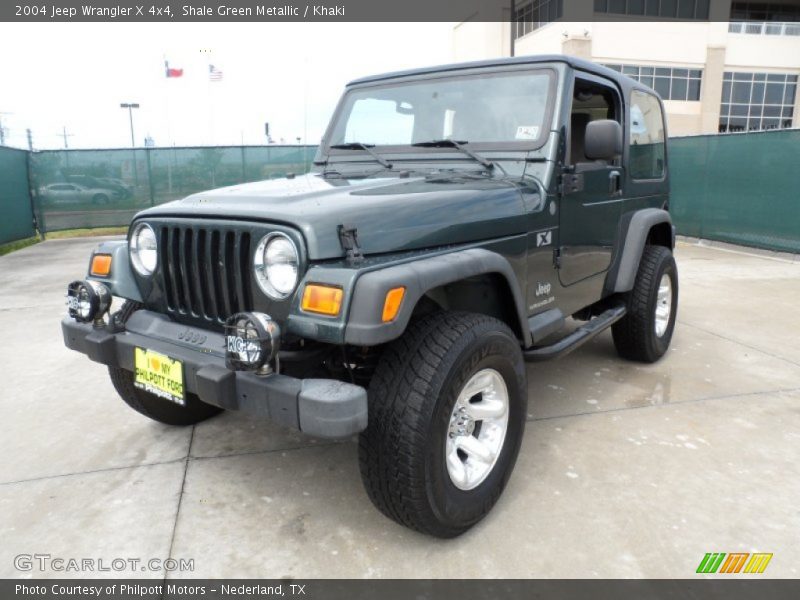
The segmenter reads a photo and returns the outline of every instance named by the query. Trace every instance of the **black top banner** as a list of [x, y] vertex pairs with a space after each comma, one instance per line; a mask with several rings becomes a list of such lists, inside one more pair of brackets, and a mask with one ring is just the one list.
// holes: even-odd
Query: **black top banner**
[[[0, 21], [35, 22], [276, 22], [302, 21], [317, 22], [496, 22], [520, 21], [548, 22], [557, 20], [579, 22], [598, 20], [655, 21], [673, 20], [694, 21], [737, 21], [737, 7], [740, 3], [733, 0], [633, 0], [629, 1], [605, 0], [318, 0], [306, 1], [287, 0], [274, 2], [255, 0], [119, 0], [58, 0], [54, 1], [4, 0], [0, 5]], [[797, 4], [790, 0], [789, 5]]]

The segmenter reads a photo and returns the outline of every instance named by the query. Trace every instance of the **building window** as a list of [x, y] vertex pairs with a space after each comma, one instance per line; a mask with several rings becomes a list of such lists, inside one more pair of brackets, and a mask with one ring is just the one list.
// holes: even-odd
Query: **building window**
[[606, 64], [606, 66], [636, 80], [645, 85], [652, 88], [665, 100], [700, 101], [702, 69], [677, 68], [618, 64]]
[[800, 7], [796, 4], [785, 3], [763, 2], [733, 1], [731, 5], [730, 21], [753, 21], [766, 22], [770, 21], [785, 22], [795, 22], [800, 21]]
[[601, 13], [626, 15], [699, 20], [707, 20], [709, 16], [709, 8], [710, 0], [594, 0], [594, 13]]
[[563, 14], [563, 0], [530, 0], [526, 2], [519, 2], [515, 8], [512, 20], [514, 39], [517, 39], [551, 22], [562, 18]]
[[723, 80], [719, 132], [757, 131], [792, 127], [794, 106], [797, 90], [798, 75], [789, 74], [724, 72]]

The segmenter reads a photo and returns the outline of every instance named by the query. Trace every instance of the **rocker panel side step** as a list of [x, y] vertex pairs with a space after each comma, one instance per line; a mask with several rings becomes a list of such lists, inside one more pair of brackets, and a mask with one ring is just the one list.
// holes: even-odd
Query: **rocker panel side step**
[[554, 343], [546, 346], [542, 346], [523, 351], [523, 355], [526, 362], [538, 362], [562, 357], [581, 346], [625, 316], [627, 310], [625, 305], [619, 305], [608, 309], [568, 335]]

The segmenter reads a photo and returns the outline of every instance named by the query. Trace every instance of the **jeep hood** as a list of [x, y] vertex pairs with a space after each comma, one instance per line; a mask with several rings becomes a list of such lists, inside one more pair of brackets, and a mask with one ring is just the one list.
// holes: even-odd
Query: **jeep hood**
[[325, 179], [313, 173], [291, 179], [269, 180], [207, 191], [143, 211], [136, 218], [156, 217], [219, 218], [278, 223], [294, 227], [304, 235], [309, 258], [313, 260], [329, 259], [344, 256], [336, 228], [341, 224], [358, 227], [359, 244], [366, 255], [477, 241], [524, 233], [526, 220], [519, 218], [524, 212], [521, 194], [515, 184], [507, 180], [454, 174], [438, 177], [348, 179]]

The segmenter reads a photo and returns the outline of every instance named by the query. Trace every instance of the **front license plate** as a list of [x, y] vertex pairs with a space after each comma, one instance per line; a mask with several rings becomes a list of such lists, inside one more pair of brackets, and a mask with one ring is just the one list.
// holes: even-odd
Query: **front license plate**
[[183, 367], [182, 362], [159, 353], [141, 348], [135, 347], [135, 372], [134, 385], [138, 388], [170, 401], [181, 405], [185, 405]]

